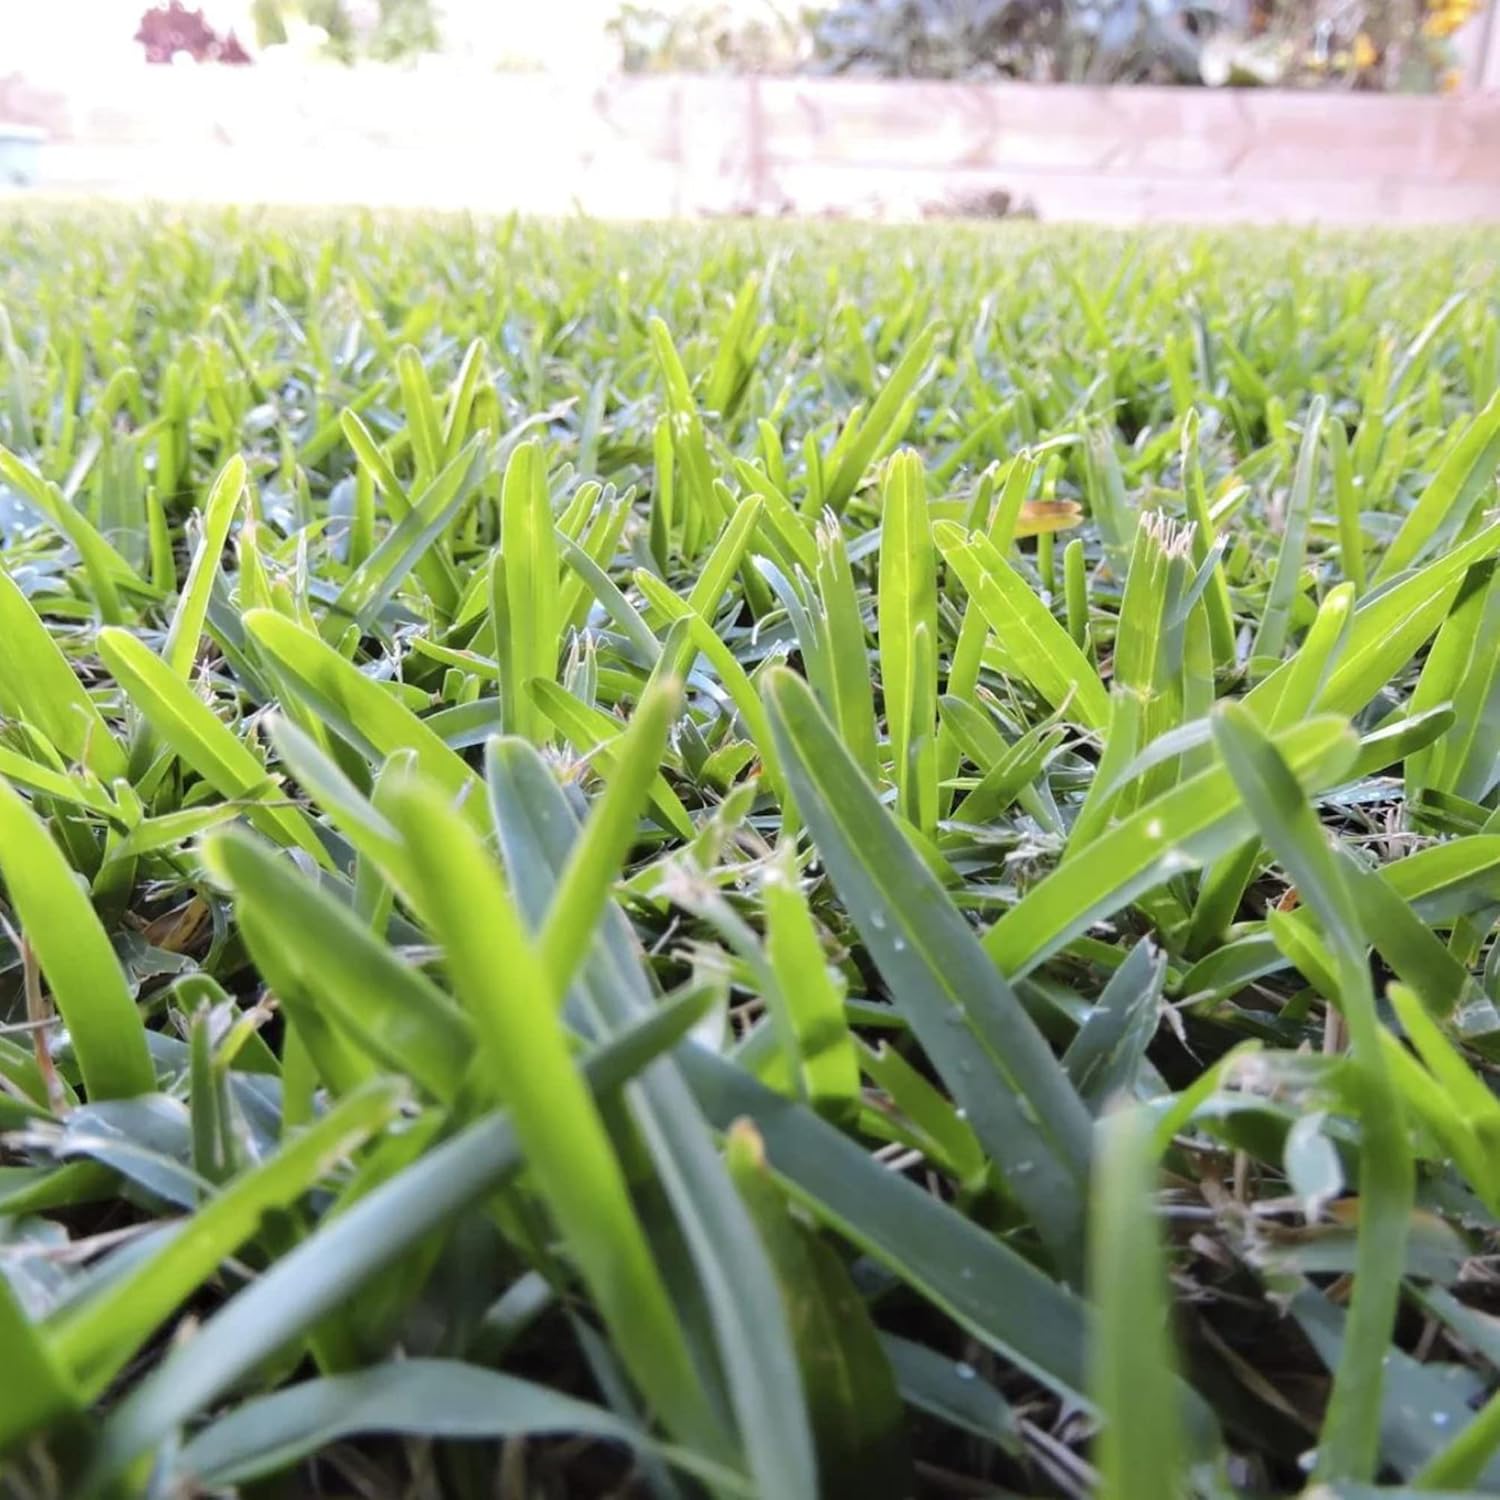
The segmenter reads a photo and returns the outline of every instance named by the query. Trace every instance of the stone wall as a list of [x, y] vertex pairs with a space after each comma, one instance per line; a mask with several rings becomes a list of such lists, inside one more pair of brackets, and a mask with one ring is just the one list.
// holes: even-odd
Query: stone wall
[[54, 186], [160, 197], [379, 203], [629, 216], [796, 212], [906, 218], [949, 207], [1008, 201], [1050, 219], [1137, 221], [1441, 222], [1500, 219], [1500, 94], [1432, 98], [1276, 91], [902, 83], [823, 79], [619, 78], [509, 74], [437, 63], [412, 70], [294, 66], [133, 68], [76, 88], [0, 79], [0, 117], [47, 128]]

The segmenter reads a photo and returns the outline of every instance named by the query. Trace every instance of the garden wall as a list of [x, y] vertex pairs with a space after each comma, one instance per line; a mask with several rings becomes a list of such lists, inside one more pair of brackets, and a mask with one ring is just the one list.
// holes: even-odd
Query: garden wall
[[126, 78], [53, 88], [16, 79], [0, 83], [0, 117], [44, 125], [55, 138], [44, 171], [53, 187], [184, 198], [393, 203], [624, 216], [797, 212], [904, 218], [998, 193], [1048, 219], [1105, 220], [1396, 222], [1500, 220], [1500, 95], [1417, 97], [1237, 90], [938, 84], [821, 79], [624, 78], [574, 79], [478, 72], [436, 64], [412, 70], [268, 67], [136, 69]]

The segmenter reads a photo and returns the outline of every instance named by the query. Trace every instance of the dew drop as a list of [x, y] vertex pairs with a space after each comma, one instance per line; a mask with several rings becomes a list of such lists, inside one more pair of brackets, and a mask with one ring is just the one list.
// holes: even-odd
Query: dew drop
[[886, 926], [886, 919], [884, 914], [880, 909], [875, 909], [871, 911], [869, 919], [873, 928], [878, 931], [884, 931]]
[[955, 1366], [955, 1372], [958, 1377], [963, 1380], [974, 1380], [977, 1376], [977, 1372], [971, 1365], [966, 1362], [958, 1362]]

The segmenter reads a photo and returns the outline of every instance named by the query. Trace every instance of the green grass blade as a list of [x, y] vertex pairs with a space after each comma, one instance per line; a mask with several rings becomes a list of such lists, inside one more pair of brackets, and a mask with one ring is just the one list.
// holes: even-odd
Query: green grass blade
[[49, 1336], [28, 1317], [7, 1277], [0, 1275], [0, 1339], [6, 1352], [7, 1374], [4, 1395], [0, 1397], [0, 1455], [7, 1455], [27, 1440], [77, 1411], [84, 1401], [51, 1346]]
[[1301, 573], [1306, 556], [1326, 403], [1322, 396], [1314, 396], [1304, 420], [1301, 444], [1291, 488], [1287, 498], [1281, 545], [1271, 574], [1265, 605], [1252, 647], [1252, 659], [1276, 660], [1282, 655], [1290, 628], [1292, 607], [1302, 583]]
[[966, 534], [953, 523], [940, 523], [932, 529], [938, 546], [1001, 641], [1017, 669], [1054, 708], [1064, 708], [1085, 727], [1100, 731], [1108, 727], [1110, 715], [1109, 696], [1092, 665], [1024, 579], [1004, 559], [988, 539], [978, 534]]
[[680, 696], [675, 683], [656, 685], [644, 695], [627, 728], [614, 744], [608, 782], [559, 876], [556, 892], [537, 939], [540, 961], [546, 967], [555, 996], [560, 1000], [589, 949], [592, 936], [610, 898], [611, 889], [636, 837], [639, 816], [657, 772]]
[[1399, 1096], [1391, 1080], [1371, 989], [1357, 907], [1298, 779], [1287, 759], [1242, 706], [1224, 705], [1215, 716], [1215, 740], [1265, 842], [1295, 882], [1303, 900], [1317, 912], [1334, 951], [1342, 1012], [1352, 1041], [1363, 1138], [1361, 1153], [1362, 1191], [1355, 1286], [1343, 1348], [1319, 1443], [1317, 1473], [1322, 1479], [1370, 1479], [1375, 1473], [1379, 1453], [1381, 1384], [1399, 1293], [1414, 1177]]
[[1076, 1399], [1083, 1395], [1085, 1323], [1083, 1303], [999, 1239], [913, 1183], [880, 1167], [860, 1146], [804, 1106], [764, 1088], [741, 1069], [696, 1047], [682, 1049], [677, 1058], [706, 1115], [722, 1131], [741, 1118], [752, 1121], [764, 1141], [767, 1164], [793, 1197], [815, 1217], [898, 1276], [980, 1342], [1018, 1363], [1060, 1394]]
[[866, 633], [845, 540], [835, 517], [825, 516], [817, 529], [818, 558], [815, 577], [822, 608], [821, 633], [829, 668], [834, 701], [826, 706], [856, 761], [873, 784], [877, 775], [877, 729]]
[[148, 1054], [144, 1024], [104, 927], [46, 827], [12, 786], [0, 779], [0, 876], [24, 938], [35, 954], [55, 1004], [66, 1025], [90, 1099], [96, 1101], [152, 1092], [156, 1074]]
[[346, 740], [375, 763], [400, 750], [411, 750], [421, 773], [482, 823], [481, 800], [470, 797], [479, 780], [469, 766], [417, 717], [373, 680], [311, 632], [272, 611], [253, 611], [245, 616], [245, 625], [256, 644], [274, 666], [286, 688]]
[[[749, 1468], [766, 1493], [791, 1493], [804, 1484], [811, 1457], [811, 1439], [791, 1339], [770, 1267], [702, 1117], [674, 1064], [663, 1059], [642, 1074], [627, 1098], [680, 1227], [706, 1300]], [[490, 758], [490, 787], [507, 873], [531, 928], [536, 929], [554, 906], [558, 880], [577, 857], [581, 839], [578, 821], [545, 764], [529, 746], [501, 741]], [[633, 931], [617, 904], [608, 900], [572, 997], [602, 1035], [619, 1033], [658, 1005]]]
[[162, 655], [168, 667], [180, 677], [189, 678], [198, 650], [214, 580], [228, 538], [229, 530], [246, 485], [246, 468], [243, 458], [236, 454], [221, 470], [212, 487], [203, 513], [203, 529], [172, 617]]
[[1462, 533], [1477, 504], [1492, 488], [1493, 477], [1500, 462], [1500, 395], [1496, 395], [1455, 438], [1447, 449], [1432, 480], [1380, 560], [1372, 580], [1377, 584], [1394, 576]]
[[1104, 1422], [1095, 1453], [1100, 1500], [1158, 1500], [1187, 1493], [1186, 1446], [1182, 1429], [1165, 1260], [1155, 1209], [1157, 1163], [1151, 1115], [1142, 1108], [1130, 1105], [1101, 1120], [1090, 1217], [1090, 1291], [1098, 1313], [1090, 1356], [1090, 1394]]
[[[1316, 708], [1323, 712], [1353, 715], [1366, 706], [1387, 683], [1394, 680], [1441, 625], [1469, 567], [1500, 552], [1500, 521], [1496, 521], [1462, 544], [1381, 592], [1372, 594], [1356, 609], [1341, 659], [1332, 672]], [[1244, 702], [1263, 726], [1268, 723], [1292, 675], [1292, 663], [1284, 663], [1247, 694]]]
[[432, 893], [433, 922], [455, 984], [474, 1025], [486, 1075], [509, 1107], [532, 1172], [626, 1362], [670, 1429], [714, 1451], [719, 1443], [716, 1427], [626, 1190], [624, 1177], [604, 1125], [572, 1058], [556, 1011], [561, 999], [489, 855], [474, 832], [435, 790], [414, 783], [394, 790], [388, 811], [410, 847], [415, 874]]
[[285, 796], [271, 780], [264, 765], [171, 668], [130, 633], [110, 626], [99, 634], [100, 655], [156, 735], [224, 799], [244, 804], [246, 817], [270, 839], [303, 849], [322, 865], [330, 860], [308, 819], [298, 809], [273, 805]]
[[559, 566], [552, 508], [540, 445], [527, 441], [511, 454], [502, 486], [501, 513], [502, 552], [494, 567], [495, 592], [492, 614], [501, 663], [502, 721], [507, 732], [540, 744], [550, 738], [551, 727], [526, 690], [532, 681], [555, 681], [560, 650]]
[[940, 330], [936, 324], [926, 327], [910, 345], [869, 410], [839, 454], [838, 463], [815, 508], [826, 508], [837, 515], [842, 513], [868, 469], [882, 450], [899, 442], [909, 419], [908, 406], [924, 382]]
[[126, 758], [99, 712], [39, 616], [4, 566], [0, 566], [0, 633], [7, 645], [0, 657], [0, 713], [33, 724], [69, 759], [85, 765], [109, 781], [125, 773]]
[[937, 595], [936, 565], [922, 460], [916, 453], [897, 454], [887, 466], [882, 489], [882, 520], [879, 584], [879, 641], [881, 680], [899, 811], [929, 838], [935, 831], [938, 799], [935, 755]]
[[325, 1009], [330, 1020], [387, 1070], [408, 1074], [420, 1087], [442, 1102], [451, 1103], [473, 1053], [473, 1030], [463, 1013], [435, 986], [382, 942], [349, 910], [249, 836], [227, 830], [213, 836], [201, 854], [206, 867], [235, 894], [237, 906], [258, 916], [257, 931], [277, 934], [279, 961]]
[[774, 1267], [791, 1326], [796, 1330], [799, 1366], [817, 1445], [816, 1482], [810, 1462], [802, 1491], [807, 1494], [849, 1493], [881, 1500], [904, 1500], [914, 1480], [896, 1385], [866, 1305], [855, 1290], [842, 1263], [816, 1234], [792, 1216], [781, 1190], [767, 1170], [763, 1144], [752, 1123], [741, 1120], [730, 1129], [726, 1151], [729, 1171]]
[[96, 1397], [114, 1379], [156, 1329], [202, 1285], [222, 1263], [260, 1230], [265, 1215], [290, 1206], [341, 1160], [389, 1124], [399, 1111], [404, 1089], [395, 1081], [376, 1081], [342, 1101], [258, 1168], [243, 1174], [203, 1206], [161, 1248], [79, 1306], [70, 1308], [49, 1329], [55, 1357], [71, 1370], [81, 1388]]
[[761, 885], [767, 924], [766, 954], [786, 1001], [797, 1040], [797, 1049], [808, 1099], [822, 1112], [836, 1119], [849, 1118], [858, 1099], [859, 1065], [843, 1005], [844, 986], [836, 971], [830, 966], [788, 845], [784, 846], [764, 873]]
[[528, 1437], [586, 1437], [662, 1454], [720, 1494], [750, 1497], [751, 1491], [738, 1474], [689, 1452], [655, 1443], [639, 1428], [602, 1408], [529, 1381], [459, 1361], [417, 1357], [359, 1373], [297, 1383], [280, 1392], [253, 1399], [197, 1434], [178, 1457], [173, 1471], [178, 1483], [214, 1490], [247, 1484], [347, 1439], [380, 1434], [451, 1441], [524, 1439]]
[[[1217, 766], [1190, 778], [1142, 807], [1090, 844], [1087, 858], [1068, 862], [1035, 886], [985, 934], [984, 948], [1002, 972], [1013, 977], [1026, 974], [1098, 921], [1107, 918], [1174, 875], [1218, 857], [1241, 843], [1254, 824], [1227, 769]], [[1315, 788], [1328, 785], [1342, 775], [1356, 754], [1357, 740], [1343, 721], [1327, 717], [1304, 721], [1277, 740], [1302, 783]]]
[[886, 813], [799, 678], [780, 670], [766, 686], [773, 730], [797, 805], [856, 927], [889, 986], [893, 1001], [906, 1017], [930, 1058], [1060, 1262], [1069, 1266], [1077, 1255], [1088, 1147], [1088, 1115], [1049, 1049], [1009, 988], [986, 958], [966, 923]]
[[[499, 1113], [476, 1122], [364, 1196], [280, 1258], [272, 1269], [238, 1293], [200, 1329], [196, 1337], [178, 1347], [110, 1413], [87, 1471], [79, 1478], [78, 1493], [87, 1496], [124, 1470], [136, 1458], [350, 1298], [378, 1271], [396, 1261], [430, 1232], [516, 1174], [523, 1164], [522, 1148], [509, 1118]], [[612, 1094], [663, 1050], [675, 1045], [697, 1012], [663, 1010], [591, 1057], [584, 1065], [584, 1077], [595, 1093]]]

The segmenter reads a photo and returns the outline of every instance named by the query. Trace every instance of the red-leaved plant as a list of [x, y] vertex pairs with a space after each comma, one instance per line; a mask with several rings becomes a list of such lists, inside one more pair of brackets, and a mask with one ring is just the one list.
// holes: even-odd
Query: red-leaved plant
[[143, 14], [134, 40], [144, 45], [148, 63], [169, 64], [177, 54], [185, 54], [200, 62], [247, 64], [252, 60], [231, 29], [221, 37], [206, 20], [201, 9], [189, 11], [179, 0], [169, 0], [169, 4], [153, 6]]

